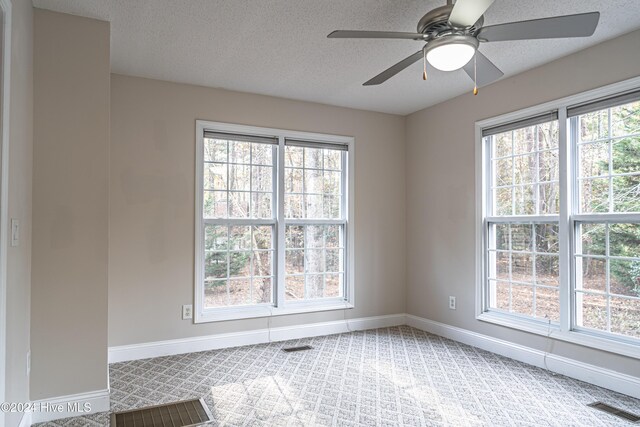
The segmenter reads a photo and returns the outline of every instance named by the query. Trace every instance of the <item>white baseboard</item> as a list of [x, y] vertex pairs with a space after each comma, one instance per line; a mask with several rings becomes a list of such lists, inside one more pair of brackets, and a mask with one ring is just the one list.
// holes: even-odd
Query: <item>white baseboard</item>
[[84, 393], [34, 401], [34, 412], [24, 414], [30, 414], [30, 423], [37, 423], [50, 421], [58, 419], [95, 413], [109, 411], [110, 407], [109, 390], [102, 390], [93, 392]]
[[551, 371], [640, 399], [640, 378], [613, 371], [538, 350], [467, 330], [427, 319], [411, 315], [406, 315], [406, 324], [413, 327], [447, 338], [476, 347], [526, 363], [547, 369]]
[[279, 341], [343, 333], [355, 330], [362, 330], [404, 325], [406, 321], [405, 314], [390, 315], [360, 318], [343, 320], [297, 325], [284, 327], [246, 331], [188, 338], [109, 347], [108, 352], [108, 362], [112, 363], [156, 357], [180, 354], [264, 343], [271, 341]]

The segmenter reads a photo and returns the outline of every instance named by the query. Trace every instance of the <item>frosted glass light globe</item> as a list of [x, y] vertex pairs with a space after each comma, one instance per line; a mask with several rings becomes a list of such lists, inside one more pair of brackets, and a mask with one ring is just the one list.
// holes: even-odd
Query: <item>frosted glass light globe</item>
[[442, 71], [453, 71], [461, 68], [471, 60], [475, 53], [475, 48], [471, 45], [464, 43], [453, 43], [449, 44], [444, 44], [428, 50], [426, 56], [429, 63], [435, 68]]

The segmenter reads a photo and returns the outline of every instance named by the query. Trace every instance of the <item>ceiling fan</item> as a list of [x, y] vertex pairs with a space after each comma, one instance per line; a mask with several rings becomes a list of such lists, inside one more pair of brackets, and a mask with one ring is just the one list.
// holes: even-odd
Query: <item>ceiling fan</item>
[[457, 0], [454, 5], [452, 0], [447, 0], [447, 5], [433, 9], [423, 16], [418, 23], [417, 32], [357, 31], [335, 31], [329, 34], [328, 38], [355, 38], [404, 39], [426, 42], [422, 49], [401, 61], [364, 83], [365, 86], [381, 84], [420, 59], [424, 61], [423, 79], [427, 79], [427, 62], [436, 69], [443, 71], [452, 71], [462, 68], [475, 81], [474, 94], [477, 94], [477, 87], [486, 85], [502, 77], [503, 73], [485, 56], [478, 49], [481, 42], [489, 42], [536, 39], [580, 37], [587, 37], [593, 35], [599, 20], [599, 12], [584, 13], [507, 23], [483, 27], [484, 19], [483, 15], [495, 0]]

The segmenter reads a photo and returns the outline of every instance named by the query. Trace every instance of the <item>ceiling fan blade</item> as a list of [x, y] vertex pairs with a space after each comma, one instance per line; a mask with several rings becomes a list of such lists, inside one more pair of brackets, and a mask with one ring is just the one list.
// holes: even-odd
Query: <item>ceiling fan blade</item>
[[378, 85], [384, 82], [406, 68], [419, 60], [423, 58], [423, 54], [422, 50], [417, 52], [399, 62], [394, 65], [371, 79], [363, 84], [363, 86]]
[[351, 38], [394, 39], [425, 40], [426, 35], [419, 33], [399, 32], [377, 31], [360, 31], [338, 30], [331, 33], [326, 37], [331, 38]]
[[[475, 57], [476, 63], [476, 83], [478, 87], [486, 86], [500, 78], [505, 74], [485, 56], [476, 49]], [[463, 68], [472, 80], [474, 79], [474, 61], [472, 58]]]
[[457, 27], [462, 27], [462, 28], [471, 26], [477, 22], [480, 18], [492, 4], [496, 0], [457, 0], [455, 3], [453, 8], [449, 17], [449, 22]]
[[583, 37], [592, 36], [598, 24], [600, 13], [598, 12], [584, 13], [508, 23], [484, 27], [481, 30], [478, 37], [483, 41], [493, 42], [498, 41], [556, 38]]

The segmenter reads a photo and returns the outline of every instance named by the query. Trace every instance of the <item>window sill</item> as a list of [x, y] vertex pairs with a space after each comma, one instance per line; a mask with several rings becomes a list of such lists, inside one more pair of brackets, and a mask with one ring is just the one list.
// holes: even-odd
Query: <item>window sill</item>
[[502, 326], [559, 340], [595, 349], [630, 357], [636, 359], [640, 359], [640, 347], [637, 343], [622, 341], [625, 339], [608, 338], [586, 331], [579, 330], [567, 331], [561, 331], [558, 325], [549, 324], [494, 312], [484, 312], [476, 317], [476, 319], [482, 321]]
[[203, 323], [267, 317], [318, 312], [351, 309], [355, 306], [343, 299], [318, 302], [304, 302], [290, 303], [283, 307], [274, 307], [270, 305], [253, 306], [245, 307], [235, 307], [205, 310], [201, 312], [197, 312], [194, 319], [194, 324]]

